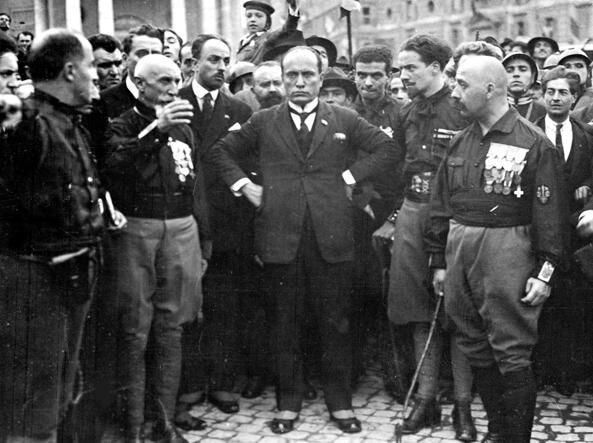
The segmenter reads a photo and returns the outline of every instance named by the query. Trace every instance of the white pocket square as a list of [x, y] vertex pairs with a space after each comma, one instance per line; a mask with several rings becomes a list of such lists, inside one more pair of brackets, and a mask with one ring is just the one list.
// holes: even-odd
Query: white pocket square
[[230, 127], [229, 127], [228, 131], [237, 131], [241, 129], [241, 125], [237, 122], [236, 122]]

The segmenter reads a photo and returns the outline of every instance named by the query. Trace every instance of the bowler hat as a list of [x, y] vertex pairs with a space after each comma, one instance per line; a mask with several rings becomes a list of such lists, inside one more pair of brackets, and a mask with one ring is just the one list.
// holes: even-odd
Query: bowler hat
[[323, 80], [321, 88], [322, 89], [326, 87], [331, 87], [331, 86], [343, 88], [348, 96], [354, 98], [357, 96], [358, 92], [356, 85], [353, 81], [349, 79], [346, 75], [341, 69], [334, 67], [330, 67], [325, 74]]
[[272, 15], [275, 11], [274, 7], [271, 4], [271, 0], [247, 0], [243, 5], [244, 8], [250, 8], [262, 10], [264, 12], [268, 15]]
[[534, 54], [533, 53], [535, 46], [535, 44], [539, 41], [543, 41], [547, 42], [551, 45], [553, 54], [554, 53], [559, 51], [558, 43], [553, 39], [545, 36], [540, 36], [530, 39], [527, 44], [530, 54]]
[[538, 76], [538, 69], [537, 65], [533, 59], [533, 58], [526, 54], [519, 52], [512, 52], [505, 56], [502, 61], [502, 64], [506, 67], [507, 63], [514, 59], [521, 59], [526, 61], [530, 66], [531, 71], [533, 75], [533, 80], [530, 86], [534, 84], [537, 80]]
[[240, 61], [231, 67], [229, 76], [228, 81], [229, 85], [229, 89], [233, 92], [237, 81], [242, 77], [249, 74], [253, 74], [256, 66], [252, 63], [244, 61]]
[[328, 60], [328, 66], [334, 66], [336, 62], [337, 56], [337, 49], [333, 42], [328, 39], [314, 35], [305, 39], [306, 45], [309, 46], [320, 46], [326, 49]]
[[297, 46], [305, 46], [305, 40], [302, 31], [297, 30], [285, 33], [283, 33], [275, 39], [268, 39], [265, 44], [265, 48], [263, 51], [263, 61], [268, 61], [273, 60], [280, 55], [284, 54], [290, 49]]

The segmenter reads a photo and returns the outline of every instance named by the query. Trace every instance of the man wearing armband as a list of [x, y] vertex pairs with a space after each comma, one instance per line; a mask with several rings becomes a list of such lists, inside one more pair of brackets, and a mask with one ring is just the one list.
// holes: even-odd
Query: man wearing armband
[[537, 341], [537, 325], [542, 305], [549, 296], [554, 270], [564, 252], [564, 189], [560, 155], [545, 135], [519, 116], [506, 102], [507, 79], [503, 65], [493, 57], [481, 55], [465, 55], [460, 59], [453, 96], [459, 106], [461, 114], [475, 121], [453, 139], [447, 155], [438, 170], [430, 204], [431, 221], [425, 238], [430, 257], [435, 293], [444, 294], [446, 312], [455, 323], [458, 345], [470, 361], [476, 385], [489, 419], [487, 442], [530, 442], [536, 397], [536, 386], [531, 365], [531, 353]]

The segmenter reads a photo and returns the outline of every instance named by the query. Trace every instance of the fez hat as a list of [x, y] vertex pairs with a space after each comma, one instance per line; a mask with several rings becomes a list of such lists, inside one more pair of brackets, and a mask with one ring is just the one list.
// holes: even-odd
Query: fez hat
[[563, 61], [570, 57], [578, 57], [582, 58], [585, 62], [588, 67], [591, 62], [591, 60], [583, 50], [578, 48], [568, 48], [560, 53], [559, 58], [557, 62], [558, 65], [562, 65]]
[[246, 75], [253, 73], [255, 69], [255, 65], [252, 63], [244, 61], [240, 61], [231, 67], [228, 81], [229, 83], [229, 89], [233, 92], [237, 80]]
[[326, 87], [339, 87], [344, 89], [347, 95], [353, 98], [357, 97], [358, 91], [356, 85], [352, 80], [350, 80], [342, 70], [336, 67], [330, 67], [325, 74], [323, 80], [321, 88], [322, 89]]
[[290, 49], [297, 46], [306, 46], [302, 31], [298, 30], [281, 34], [278, 38], [273, 40], [269, 39], [266, 42], [266, 48], [263, 53], [263, 61], [267, 61], [274, 60], [276, 57], [285, 53]]
[[243, 5], [244, 8], [249, 8], [261, 10], [269, 16], [273, 14], [275, 11], [274, 7], [271, 4], [271, 0], [247, 0]]
[[559, 65], [559, 62], [562, 56], [561, 53], [557, 52], [550, 55], [550, 56], [546, 58], [542, 66], [542, 69], [551, 69]]
[[538, 41], [543, 41], [547, 42], [551, 45], [553, 54], [554, 53], [559, 51], [558, 43], [553, 39], [545, 36], [540, 36], [530, 39], [527, 44], [530, 54], [533, 54], [534, 49], [535, 45]]
[[314, 35], [305, 39], [306, 45], [309, 46], [320, 46], [326, 49], [328, 60], [328, 66], [334, 66], [336, 62], [337, 56], [337, 49], [333, 42], [328, 39]]
[[538, 76], [538, 69], [537, 65], [533, 59], [533, 58], [526, 54], [519, 52], [512, 52], [505, 56], [502, 61], [502, 64], [506, 67], [507, 63], [514, 59], [521, 59], [526, 61], [530, 66], [531, 72], [532, 70], [533, 80], [530, 86], [534, 84], [537, 80]]

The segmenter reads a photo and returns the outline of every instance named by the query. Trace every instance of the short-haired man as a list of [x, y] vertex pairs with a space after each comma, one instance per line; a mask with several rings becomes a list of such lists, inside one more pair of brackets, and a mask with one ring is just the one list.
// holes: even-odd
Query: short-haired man
[[122, 75], [122, 60], [121, 44], [117, 39], [110, 35], [104, 34], [96, 34], [88, 38], [93, 48], [93, 53], [99, 79], [98, 85], [100, 90], [104, 90], [112, 86], [118, 85], [121, 81]]
[[[591, 127], [570, 115], [570, 110], [576, 99], [579, 86], [579, 74], [561, 65], [546, 72], [542, 80], [544, 103], [547, 115], [535, 122], [546, 134], [562, 155], [566, 189], [565, 199], [568, 203], [569, 214], [577, 214], [590, 199], [593, 185], [591, 163], [592, 159], [593, 135]], [[582, 274], [574, 265], [567, 263], [559, 272], [550, 299], [544, 306], [540, 323], [540, 341], [537, 354], [538, 374], [541, 381], [553, 384], [559, 392], [569, 396], [575, 391], [575, 382], [578, 378], [578, 365], [565, 365], [572, 358], [573, 344], [582, 339], [577, 333], [577, 320], [583, 311], [582, 297], [577, 288], [585, 283]], [[575, 231], [571, 229], [568, 251], [571, 254], [584, 245], [584, 241], [578, 238]]]
[[559, 50], [558, 43], [553, 39], [549, 37], [541, 36], [531, 38], [527, 44], [529, 54], [537, 64], [538, 68], [542, 69], [543, 64], [547, 57]]
[[7, 34], [10, 29], [10, 25], [11, 27], [12, 20], [11, 16], [7, 13], [2, 12], [4, 13], [0, 13], [0, 31], [6, 32]]
[[99, 77], [99, 89], [103, 90], [120, 83], [122, 74], [122, 61], [121, 43], [111, 35], [103, 34], [97, 34], [88, 38], [93, 47], [93, 51]]
[[7, 94], [12, 93], [12, 89], [16, 84], [19, 72], [19, 63], [17, 53], [17, 46], [12, 38], [4, 34], [0, 34], [0, 94]]
[[182, 85], [184, 87], [189, 85], [193, 77], [193, 67], [194, 63], [193, 56], [191, 51], [192, 43], [191, 41], [184, 43], [180, 50], [179, 61], [183, 82]]
[[545, 109], [542, 104], [533, 99], [531, 89], [538, 77], [538, 69], [536, 63], [529, 55], [521, 53], [510, 53], [502, 61], [507, 73], [508, 81], [508, 99], [510, 104], [515, 107], [521, 116], [532, 122], [533, 122], [545, 115]]
[[265, 109], [281, 103], [284, 99], [285, 95], [280, 64], [276, 61], [267, 61], [259, 64], [255, 69], [253, 73], [253, 86], [246, 90], [241, 91], [235, 94], [235, 98], [247, 104], [254, 112], [260, 109]]
[[406, 89], [399, 75], [397, 75], [392, 77], [389, 87], [389, 91], [391, 95], [391, 97], [402, 105], [409, 103], [410, 99]]
[[445, 311], [454, 323], [457, 343], [471, 363], [475, 383], [487, 413], [489, 435], [482, 441], [529, 443], [536, 398], [536, 386], [531, 365], [531, 354], [537, 340], [537, 325], [542, 304], [549, 297], [551, 277], [564, 252], [564, 200], [560, 154], [542, 132], [520, 116], [507, 102], [507, 75], [502, 63], [490, 56], [466, 55], [460, 59], [452, 95], [463, 115], [473, 120], [472, 124], [455, 136], [438, 170], [430, 204], [431, 219], [425, 239], [433, 275], [433, 285], [436, 296], [444, 296]]
[[[406, 151], [402, 186], [403, 202], [397, 202], [394, 210], [380, 230], [374, 236], [388, 243], [393, 240], [388, 301], [388, 314], [390, 321], [400, 329], [404, 327], [411, 329], [417, 363], [427, 341], [431, 322], [434, 313], [434, 297], [425, 281], [429, 270], [429, 258], [423, 247], [424, 241], [424, 229], [429, 221], [429, 201], [437, 169], [446, 153], [450, 141], [455, 134], [466, 126], [467, 122], [455, 107], [450, 95], [450, 87], [446, 85], [443, 71], [453, 52], [446, 42], [431, 35], [417, 35], [402, 43], [397, 61], [402, 81], [413, 100], [399, 112], [397, 124], [394, 129], [396, 142]], [[414, 433], [423, 428], [440, 422], [440, 407], [436, 401], [441, 357], [446, 334], [438, 324], [419, 378], [415, 405], [411, 414], [404, 420], [403, 429], [404, 433]], [[472, 379], [469, 364], [453, 341], [451, 349], [455, 397], [454, 424], [457, 439], [464, 441], [474, 441], [477, 433], [471, 417]]]
[[103, 226], [100, 196], [100, 186], [87, 133], [80, 123], [80, 112], [87, 109], [98, 95], [91, 45], [85, 38], [66, 29], [51, 29], [40, 34], [32, 45], [30, 57], [30, 71], [35, 87], [34, 96], [26, 102], [25, 118], [2, 148], [1, 176], [3, 199], [0, 215], [2, 221], [1, 264], [0, 339], [3, 360], [10, 363], [0, 365], [0, 434], [10, 442], [17, 441], [52, 443], [62, 440], [57, 430], [66, 412], [72, 405], [81, 337], [98, 271], [100, 238]]
[[183, 39], [172, 29], [162, 29], [163, 35], [163, 55], [169, 58], [175, 62], [179, 64], [180, 58], [180, 50], [183, 44]]
[[[247, 105], [221, 92], [226, 77], [231, 51], [227, 42], [217, 35], [201, 34], [191, 43], [194, 62], [194, 77], [190, 85], [181, 89], [179, 93], [180, 97], [189, 101], [194, 106], [194, 114], [191, 123], [198, 156], [203, 165], [204, 177], [211, 228], [207, 244], [212, 250], [205, 255], [210, 258], [208, 273], [204, 281], [204, 311], [206, 339], [211, 345], [206, 352], [211, 360], [209, 379], [209, 400], [225, 413], [234, 413], [238, 411], [238, 396], [232, 391], [239, 360], [240, 323], [239, 319], [241, 298], [250, 290], [249, 283], [254, 273], [251, 267], [254, 263], [250, 241], [253, 213], [247, 201], [235, 198], [218, 175], [210, 159], [213, 145], [232, 128], [236, 129], [250, 117], [251, 111]], [[199, 332], [190, 327], [186, 332], [195, 334], [194, 358], [189, 356], [183, 360], [185, 366], [183, 382], [184, 394], [204, 390], [203, 367], [189, 370], [199, 356], [197, 350]]]
[[21, 80], [29, 79], [29, 76], [26, 68], [27, 64], [27, 59], [29, 52], [34, 36], [33, 32], [25, 31], [21, 31], [17, 36], [16, 40], [17, 40], [19, 69], [19, 73]]
[[[179, 68], [173, 61], [160, 54], [146, 55], [136, 65], [134, 75], [139, 95], [134, 107], [111, 122], [108, 140], [109, 151], [105, 171], [115, 203], [128, 219], [128, 228], [112, 240], [112, 246], [117, 255], [116, 290], [120, 305], [119, 326], [122, 333], [122, 356], [126, 410], [126, 442], [141, 442], [146, 398], [155, 398], [162, 410], [155, 430], [168, 443], [186, 443], [172, 422], [174, 415], [181, 370], [181, 345], [182, 325], [194, 319], [200, 307], [201, 254], [197, 223], [194, 217], [194, 201], [201, 193], [195, 191], [200, 166], [193, 163], [199, 160], [194, 151], [192, 131], [188, 125], [192, 116], [192, 105], [186, 100], [176, 100], [181, 79]], [[153, 338], [151, 366], [145, 356], [149, 336]], [[155, 392], [146, 393], [146, 373], [154, 374], [151, 385]], [[157, 116], [156, 107], [162, 108]]]
[[[383, 320], [386, 326], [382, 329], [387, 337], [387, 320], [380, 301], [382, 296], [381, 280], [382, 268], [371, 241], [372, 234], [381, 224], [392, 210], [396, 200], [394, 179], [397, 175], [391, 171], [387, 173], [374, 175], [373, 182], [359, 183], [355, 192], [358, 210], [353, 211], [355, 231], [355, 246], [356, 260], [354, 284], [354, 309], [363, 313], [354, 318], [353, 330], [354, 344], [354, 378], [361, 374], [363, 346], [366, 342], [365, 332], [369, 323], [376, 324], [378, 318]], [[387, 88], [391, 75], [393, 56], [391, 49], [383, 45], [364, 46], [354, 54], [352, 62], [354, 67], [354, 80], [358, 89], [358, 96], [354, 103], [354, 109], [368, 122], [384, 131], [388, 136], [392, 138], [396, 122], [396, 116], [402, 106], [387, 94]], [[395, 388], [391, 381], [397, 378], [385, 373], [385, 382], [391, 392], [395, 393]]]
[[331, 67], [325, 73], [319, 96], [321, 102], [338, 105], [346, 107], [352, 107], [355, 99], [358, 95], [358, 91], [355, 82], [349, 79], [343, 71], [339, 68]]
[[[346, 108], [320, 103], [318, 98], [322, 77], [320, 55], [310, 47], [300, 46], [287, 51], [282, 63], [283, 77], [288, 103], [255, 113], [237, 132], [231, 132], [213, 147], [213, 158], [219, 172], [232, 191], [242, 193], [257, 209], [255, 228], [256, 252], [265, 265], [263, 271], [272, 312], [272, 338], [277, 365], [277, 413], [270, 425], [272, 432], [281, 434], [293, 430], [301, 408], [303, 393], [302, 337], [304, 321], [309, 317], [316, 319], [321, 339], [322, 363], [325, 397], [331, 418], [344, 433], [360, 432], [361, 424], [352, 411], [351, 394], [350, 290], [352, 275], [351, 271], [354, 248], [350, 198], [353, 185], [359, 180], [393, 167], [397, 157], [392, 139]], [[253, 182], [237, 161], [246, 155], [256, 155], [261, 169], [261, 186]], [[369, 155], [357, 160], [357, 152], [365, 150]]]

